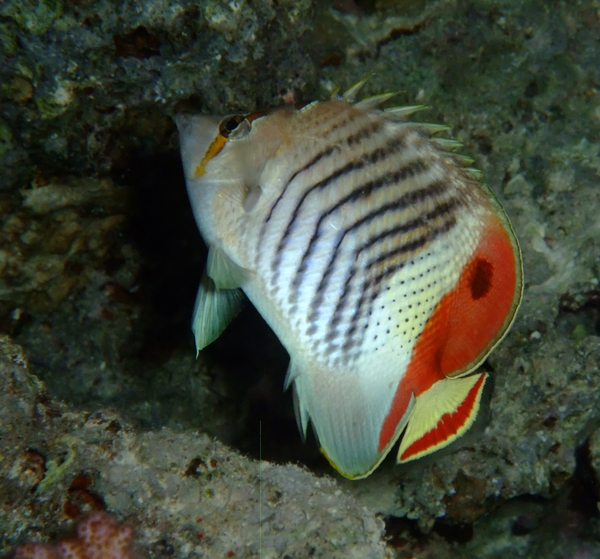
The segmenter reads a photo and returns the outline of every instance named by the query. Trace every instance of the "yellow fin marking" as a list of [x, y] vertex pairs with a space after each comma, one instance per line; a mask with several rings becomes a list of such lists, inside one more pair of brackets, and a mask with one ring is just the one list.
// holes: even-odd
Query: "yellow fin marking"
[[407, 427], [401, 442], [397, 457], [397, 463], [403, 463], [427, 455], [447, 446], [463, 435], [474, 423], [480, 408], [483, 389], [488, 376], [485, 372], [464, 377], [450, 379], [446, 378], [437, 382], [428, 390], [417, 396], [415, 406], [409, 418]]
[[364, 475], [353, 475], [344, 473], [337, 465], [328, 455], [322, 446], [320, 446], [320, 451], [335, 471], [337, 471], [339, 474], [347, 479], [352, 480], [364, 478], [370, 474], [378, 463]]

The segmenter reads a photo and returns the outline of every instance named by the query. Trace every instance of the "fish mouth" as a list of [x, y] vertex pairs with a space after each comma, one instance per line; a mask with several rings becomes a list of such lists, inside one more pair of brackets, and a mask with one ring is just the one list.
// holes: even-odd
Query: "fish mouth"
[[218, 131], [218, 126], [221, 118], [202, 114], [185, 112], [175, 114], [174, 119], [175, 123], [181, 136], [186, 136], [191, 134], [197, 136], [214, 136]]
[[211, 145], [219, 133], [218, 127], [220, 120], [218, 117], [213, 117], [205, 115], [184, 112], [176, 114], [174, 118], [179, 132], [179, 140], [182, 159], [187, 178], [191, 180], [197, 178], [197, 169]]

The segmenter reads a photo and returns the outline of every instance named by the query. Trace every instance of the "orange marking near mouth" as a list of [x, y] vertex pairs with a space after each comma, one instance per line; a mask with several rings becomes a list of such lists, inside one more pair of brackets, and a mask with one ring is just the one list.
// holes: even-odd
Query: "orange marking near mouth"
[[205, 174], [205, 167], [208, 162], [220, 153], [220, 152], [228, 141], [225, 137], [219, 134], [213, 141], [210, 145], [200, 163], [196, 168], [194, 176], [195, 180]]

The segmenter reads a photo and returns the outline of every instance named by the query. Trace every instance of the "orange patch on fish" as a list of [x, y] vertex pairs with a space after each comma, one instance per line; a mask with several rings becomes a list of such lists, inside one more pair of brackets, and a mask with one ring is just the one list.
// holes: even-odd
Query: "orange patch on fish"
[[[384, 450], [396, 432], [396, 427], [406, 411], [412, 394], [418, 397], [432, 387], [435, 382], [451, 382], [451, 378], [467, 373], [477, 367], [498, 342], [506, 330], [506, 322], [511, 320], [521, 292], [517, 287], [516, 249], [504, 225], [496, 216], [492, 215], [483, 230], [482, 238], [473, 255], [465, 266], [456, 287], [443, 297], [415, 345], [409, 366], [397, 390], [390, 410], [380, 432], [379, 449]], [[454, 414], [447, 414], [439, 418], [438, 424], [444, 423], [447, 431], [457, 431], [466, 421], [465, 414], [473, 413], [473, 406], [468, 404], [474, 393], [470, 390], [464, 401]], [[439, 430], [436, 426], [438, 437], [428, 433], [423, 439], [431, 443], [439, 442]], [[411, 454], [406, 450], [400, 458], [405, 459]], [[421, 453], [426, 447], [423, 441], [420, 445]]]

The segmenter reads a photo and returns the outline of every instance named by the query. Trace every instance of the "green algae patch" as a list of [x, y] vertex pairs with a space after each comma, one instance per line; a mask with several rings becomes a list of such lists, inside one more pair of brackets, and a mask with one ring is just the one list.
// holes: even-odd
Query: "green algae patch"
[[5, 5], [0, 11], [0, 15], [11, 18], [23, 29], [28, 31], [33, 34], [43, 34], [52, 26], [55, 20], [63, 15], [63, 2], [60, 0], [40, 0], [37, 2], [25, 2], [17, 0]]

